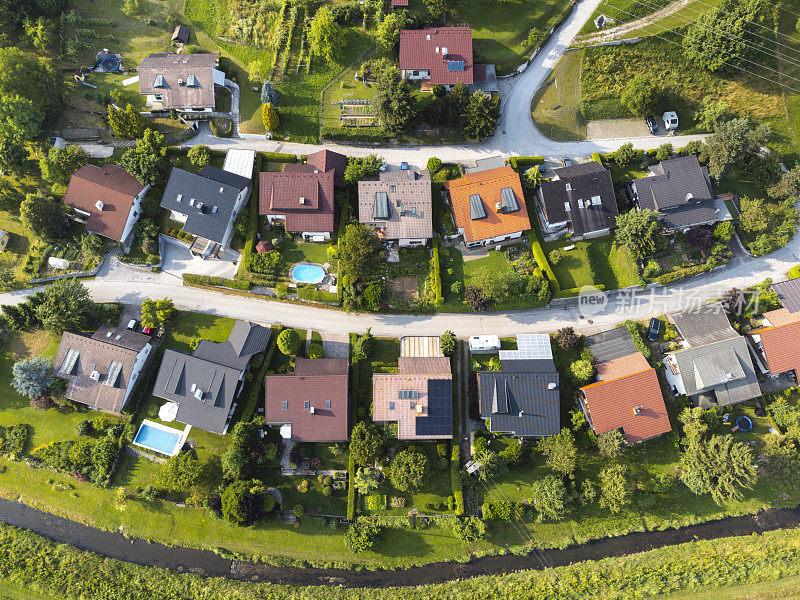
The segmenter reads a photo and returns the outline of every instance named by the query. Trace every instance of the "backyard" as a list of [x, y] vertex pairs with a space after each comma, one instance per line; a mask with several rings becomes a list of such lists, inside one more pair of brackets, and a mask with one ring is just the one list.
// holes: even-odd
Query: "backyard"
[[[551, 264], [562, 289], [580, 288], [581, 286], [602, 284], [608, 290], [633, 286], [641, 283], [635, 259], [628, 249], [617, 245], [611, 236], [575, 242], [568, 239], [545, 242], [545, 251], [548, 255], [554, 250], [560, 250], [563, 256], [557, 264]], [[573, 249], [563, 250], [572, 245]]]

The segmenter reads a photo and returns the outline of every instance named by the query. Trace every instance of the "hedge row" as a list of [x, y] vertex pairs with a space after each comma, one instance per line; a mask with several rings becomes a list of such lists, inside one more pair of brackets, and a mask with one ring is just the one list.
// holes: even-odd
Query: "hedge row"
[[640, 325], [636, 322], [630, 320], [625, 322], [625, 324], [630, 333], [633, 340], [637, 348], [649, 362], [651, 357], [651, 350], [649, 346], [647, 346], [641, 336], [640, 329]]
[[321, 138], [324, 140], [349, 141], [358, 142], [383, 142], [389, 139], [381, 127], [373, 127], [369, 128], [363, 127], [345, 127], [325, 126], [321, 128]]
[[[553, 294], [553, 298], [564, 298], [577, 297], [581, 289], [576, 287], [577, 288], [572, 288], [561, 290]], [[593, 284], [595, 288], [601, 291], [605, 289], [604, 284]]]
[[206, 285], [207, 286], [222, 287], [240, 290], [250, 290], [252, 284], [248, 281], [234, 280], [219, 277], [188, 273], [183, 273], [183, 280], [184, 284]]
[[654, 280], [663, 285], [664, 285], [676, 282], [686, 278], [701, 274], [710, 271], [711, 267], [706, 264], [697, 265], [659, 275]]
[[527, 236], [530, 242], [533, 256], [539, 268], [543, 270], [549, 281], [551, 290], [555, 297], [561, 288], [553, 270], [545, 253], [540, 239], [536, 229], [536, 224], [533, 229], [528, 232]]
[[298, 297], [304, 300], [335, 304], [339, 305], [339, 299], [338, 294], [312, 288], [299, 288], [297, 292]]
[[542, 164], [545, 160], [543, 156], [513, 156], [508, 159], [508, 163], [514, 170], [518, 170], [519, 167], [533, 166]]
[[440, 261], [440, 239], [434, 237], [432, 247], [432, 254], [430, 262], [430, 272], [429, 279], [433, 288], [434, 296], [434, 303], [437, 308], [443, 305], [444, 301], [442, 290], [441, 268]]
[[[248, 226], [241, 259], [237, 273], [237, 278], [245, 276], [250, 263], [250, 261], [257, 235], [259, 222], [259, 177], [256, 177], [254, 183], [248, 206], [244, 209], [249, 211], [248, 220]], [[263, 163], [260, 153], [256, 155], [255, 168], [255, 172], [258, 173], [262, 171]]]
[[460, 475], [460, 448], [458, 444], [458, 440], [454, 438], [450, 465], [451, 473], [451, 484], [452, 490], [456, 503], [456, 515], [463, 515], [465, 511], [464, 507], [463, 486]]
[[[352, 400], [350, 404], [351, 410], [351, 427], [355, 425], [358, 420], [357, 413], [359, 382], [359, 367], [358, 362], [353, 360], [352, 350], [359, 336], [354, 333], [349, 333], [350, 363], [351, 378], [350, 376], [351, 396]], [[348, 521], [354, 521], [356, 517], [356, 491], [354, 485], [354, 479], [356, 471], [356, 466], [353, 453], [350, 453], [348, 460], [348, 479], [347, 502], [347, 517]]]
[[795, 265], [797, 266], [792, 267], [787, 274], [788, 278], [791, 279], [795, 279], [800, 278], [800, 265]]
[[264, 161], [270, 162], [289, 163], [297, 163], [297, 156], [293, 154], [272, 152], [263, 152], [259, 151], [258, 156]]

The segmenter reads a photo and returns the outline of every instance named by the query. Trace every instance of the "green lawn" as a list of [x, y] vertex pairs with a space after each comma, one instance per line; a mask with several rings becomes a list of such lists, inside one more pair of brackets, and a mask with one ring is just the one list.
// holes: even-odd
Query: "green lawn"
[[575, 49], [564, 53], [546, 80], [533, 97], [531, 107], [532, 117], [537, 129], [549, 138], [558, 141], [572, 141], [584, 139], [586, 134], [586, 123], [581, 112], [580, 99], [580, 75], [583, 50]]
[[334, 245], [330, 242], [322, 243], [305, 242], [297, 240], [293, 238], [284, 239], [284, 243], [281, 249], [281, 253], [288, 267], [298, 262], [305, 261], [320, 264], [331, 263], [331, 260], [326, 250]]
[[[651, 24], [624, 35], [623, 38], [652, 36], [655, 35], [660, 35], [667, 31], [686, 27], [689, 22], [695, 21], [704, 14], [712, 11], [715, 6], [719, 3], [719, 0], [693, 0], [676, 12], [661, 19]], [[624, 10], [629, 11], [626, 7]]]
[[485, 268], [493, 272], [511, 272], [511, 266], [504, 251], [489, 250], [487, 256], [475, 259], [463, 261], [463, 281], [465, 287], [471, 285], [471, 280], [477, 273]]
[[[578, 288], [584, 285], [592, 285], [603, 284], [606, 289], [615, 289], [640, 284], [638, 269], [634, 258], [627, 248], [616, 246], [612, 236], [576, 242], [563, 239], [545, 243], [545, 252], [549, 253], [556, 249], [562, 250], [562, 260], [552, 267], [562, 289]], [[574, 244], [574, 249], [566, 251], [563, 248]]]
[[588, 34], [603, 30], [597, 30], [594, 21], [602, 14], [609, 18], [614, 20], [614, 24], [605, 25], [605, 29], [643, 17], [653, 13], [670, 3], [671, 0], [652, 0], [645, 3], [634, 0], [604, 0], [604, 1], [582, 28], [579, 34]]

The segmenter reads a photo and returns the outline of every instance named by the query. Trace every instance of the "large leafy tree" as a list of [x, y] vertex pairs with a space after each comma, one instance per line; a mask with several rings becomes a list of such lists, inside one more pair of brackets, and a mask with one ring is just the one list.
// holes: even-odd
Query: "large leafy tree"
[[545, 456], [547, 466], [551, 469], [565, 476], [571, 475], [575, 470], [577, 454], [577, 449], [572, 431], [564, 427], [557, 435], [544, 438], [539, 441], [538, 448]]
[[43, 118], [45, 122], [51, 121], [58, 117], [63, 107], [63, 90], [62, 77], [50, 60], [34, 56], [13, 47], [0, 48], [0, 95], [9, 96], [19, 96], [36, 104], [42, 112]]
[[623, 104], [633, 116], [642, 116], [654, 111], [658, 104], [662, 91], [660, 83], [652, 74], [647, 73], [643, 73], [635, 76], [628, 82], [622, 94], [620, 99]]
[[41, 301], [35, 309], [36, 316], [45, 328], [57, 333], [61, 333], [68, 330], [79, 331], [87, 330], [96, 313], [96, 306], [90, 299], [88, 290], [79, 279], [65, 278], [54, 282], [44, 289], [41, 297]]
[[607, 508], [613, 513], [618, 513], [627, 505], [631, 502], [632, 488], [628, 481], [628, 470], [626, 465], [617, 464], [603, 470], [600, 474], [600, 507]]
[[139, 111], [134, 108], [131, 104], [127, 104], [124, 108], [119, 108], [114, 105], [109, 104], [107, 108], [109, 123], [113, 131], [118, 137], [128, 139], [137, 139], [141, 138], [148, 127], [148, 122]]
[[615, 429], [599, 435], [597, 437], [598, 448], [601, 454], [610, 458], [617, 458], [622, 455], [625, 447], [625, 437], [619, 429]]
[[710, 493], [714, 501], [719, 504], [729, 500], [739, 500], [743, 497], [742, 490], [751, 489], [757, 480], [757, 470], [751, 449], [742, 442], [735, 442], [732, 435], [715, 435], [707, 440], [699, 436], [691, 440], [683, 456], [681, 479], [696, 495]]
[[19, 174], [25, 171], [28, 157], [28, 153], [23, 144], [11, 140], [6, 138], [0, 139], [0, 170], [13, 174]]
[[467, 137], [480, 141], [493, 135], [497, 125], [500, 115], [499, 101], [488, 96], [480, 92], [475, 92], [470, 97], [464, 117], [464, 123], [462, 131]]
[[363, 179], [377, 175], [385, 162], [383, 158], [373, 154], [363, 157], [349, 157], [347, 166], [344, 174], [344, 178], [347, 183], [352, 185]]
[[617, 244], [628, 247], [635, 256], [640, 259], [652, 254], [660, 247], [663, 241], [663, 237], [660, 231], [657, 220], [658, 214], [654, 211], [647, 209], [641, 210], [632, 210], [618, 216], [616, 220], [617, 227], [615, 238]]
[[317, 10], [308, 31], [308, 37], [311, 53], [328, 61], [335, 61], [341, 56], [345, 43], [344, 32], [340, 25], [334, 21], [333, 15], [329, 6], [324, 5]]
[[386, 131], [393, 134], [400, 133], [408, 129], [416, 116], [416, 110], [410, 87], [408, 83], [396, 68], [389, 68], [379, 74], [376, 86], [375, 102], [382, 125]]
[[289, 328], [284, 330], [278, 335], [277, 342], [277, 347], [284, 355], [291, 356], [295, 356], [299, 352], [301, 341], [296, 330]]
[[396, 51], [399, 41], [399, 33], [405, 26], [406, 20], [402, 13], [390, 12], [384, 19], [378, 28], [376, 38], [378, 43], [384, 51], [391, 54]]
[[30, 0], [0, 0], [0, 35], [10, 36], [18, 34], [21, 28], [23, 20], [33, 11], [33, 2]]
[[353, 282], [362, 281], [374, 266], [380, 254], [380, 240], [367, 226], [358, 222], [347, 224], [344, 234], [339, 238], [339, 263], [340, 273], [350, 278]]
[[[782, 175], [781, 180], [769, 189], [769, 193], [773, 198], [783, 199], [789, 197], [800, 197], [800, 165], [797, 165]], [[2, 148], [0, 145], [0, 161], [2, 161]]]
[[354, 426], [351, 432], [351, 438], [349, 448], [350, 454], [357, 465], [368, 466], [372, 465], [379, 457], [383, 451], [384, 443], [384, 438], [381, 431], [373, 424], [362, 421]]
[[137, 140], [135, 147], [130, 149], [123, 154], [120, 163], [122, 167], [141, 182], [152, 185], [157, 184], [160, 180], [166, 165], [163, 156], [163, 135], [151, 129], [146, 129], [141, 139]]
[[159, 300], [148, 299], [142, 301], [141, 312], [141, 321], [143, 326], [157, 329], [162, 327], [171, 320], [174, 314], [174, 304], [172, 300], [168, 298], [164, 298]]
[[255, 474], [256, 462], [255, 457], [261, 444], [260, 433], [264, 423], [259, 416], [250, 421], [237, 423], [234, 427], [229, 445], [222, 457], [221, 465], [224, 477], [229, 480], [237, 480], [249, 478]]
[[33, 194], [28, 194], [20, 207], [21, 220], [37, 237], [52, 240], [65, 234], [68, 225], [63, 206], [51, 198], [40, 196]]
[[747, 118], [737, 118], [726, 122], [718, 126], [714, 134], [706, 139], [709, 162], [709, 172], [711, 176], [717, 179], [726, 175], [730, 170], [741, 168], [751, 159], [759, 153], [761, 148], [768, 142], [772, 134], [770, 126], [763, 123], [754, 127]]
[[35, 102], [17, 95], [0, 95], [0, 136], [16, 143], [32, 140], [40, 134], [44, 115], [43, 111]]
[[558, 521], [567, 513], [567, 497], [566, 490], [562, 478], [554, 475], [547, 475], [533, 482], [531, 489], [531, 500], [537, 511], [537, 521], [541, 522], [547, 520]]
[[55, 382], [53, 374], [53, 365], [51, 361], [43, 357], [32, 357], [16, 362], [12, 368], [12, 385], [17, 392], [31, 399], [42, 397], [51, 389]]
[[46, 156], [40, 157], [39, 164], [42, 175], [48, 181], [64, 184], [68, 183], [70, 178], [79, 168], [88, 163], [90, 157], [84, 149], [76, 145], [70, 145], [63, 148], [58, 148], [54, 147], [50, 148]]
[[405, 492], [411, 492], [420, 488], [430, 471], [430, 466], [428, 458], [425, 454], [407, 449], [398, 453], [392, 461], [390, 465], [390, 479], [393, 486], [399, 490]]

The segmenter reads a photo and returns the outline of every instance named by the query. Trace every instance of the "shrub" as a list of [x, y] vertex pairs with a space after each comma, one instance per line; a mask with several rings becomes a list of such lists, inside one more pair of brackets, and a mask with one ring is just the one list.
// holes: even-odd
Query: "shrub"
[[554, 248], [549, 254], [548, 258], [551, 265], [556, 266], [560, 262], [562, 258], [562, 254], [560, 250]]
[[188, 273], [184, 273], [182, 276], [184, 284], [191, 284], [218, 287], [223, 287], [240, 290], [248, 290], [252, 287], [250, 281], [235, 280], [219, 277]]
[[[442, 352], [447, 356], [451, 356], [455, 353], [457, 344], [457, 340], [455, 335], [452, 331], [448, 330], [440, 337], [440, 343]], [[439, 456], [445, 456], [440, 451]], [[446, 443], [445, 446], [445, 453], [446, 451]]]
[[278, 348], [284, 355], [293, 356], [297, 354], [300, 348], [301, 341], [297, 332], [293, 329], [289, 328], [284, 330], [278, 335], [277, 342]]
[[86, 436], [90, 434], [92, 430], [92, 426], [91, 422], [87, 419], [83, 419], [77, 423], [76, 428], [76, 434], [79, 436]]
[[544, 161], [544, 156], [513, 156], [508, 159], [508, 164], [515, 170], [519, 171], [519, 168], [542, 164]]
[[328, 497], [332, 496], [333, 490], [333, 488], [329, 485], [327, 485], [323, 487], [322, 492], [324, 496]]
[[572, 327], [566, 327], [559, 329], [555, 337], [556, 343], [564, 350], [574, 350], [578, 348], [580, 344], [580, 336], [576, 333]]
[[298, 504], [293, 509], [294, 515], [299, 518], [300, 517], [304, 516], [304, 509], [302, 505]]
[[438, 307], [444, 303], [442, 288], [440, 257], [440, 239], [434, 237], [432, 247], [432, 254], [430, 262], [430, 267], [429, 280], [434, 296], [434, 305]]
[[432, 177], [442, 169], [443, 165], [442, 161], [436, 157], [431, 157], [427, 162], [426, 166]]
[[374, 546], [382, 530], [380, 526], [369, 522], [361, 518], [350, 526], [345, 536], [345, 541], [347, 546], [350, 551], [355, 553], [369, 550]]
[[213, 134], [217, 137], [226, 138], [232, 136], [233, 128], [232, 122], [230, 119], [223, 117], [215, 117], [211, 120], [210, 127]]
[[637, 160], [638, 153], [634, 148], [632, 143], [625, 143], [618, 150], [613, 153], [614, 159], [619, 167], [624, 168], [631, 166]]
[[298, 160], [296, 155], [287, 153], [269, 152], [263, 152], [259, 151], [258, 154], [262, 161], [270, 162], [289, 163], [296, 163]]
[[313, 359], [319, 359], [323, 358], [323, 348], [321, 344], [317, 342], [312, 342], [307, 349], [307, 354], [308, 358]]

